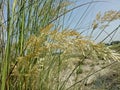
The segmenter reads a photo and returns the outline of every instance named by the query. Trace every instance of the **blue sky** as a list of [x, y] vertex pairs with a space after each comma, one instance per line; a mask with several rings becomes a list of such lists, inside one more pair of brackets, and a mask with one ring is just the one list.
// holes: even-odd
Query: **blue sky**
[[[94, 3], [90, 5], [89, 4], [81, 7], [67, 14], [66, 14], [64, 22], [64, 27], [70, 26], [68, 27], [79, 31], [79, 32], [86, 31], [82, 34], [85, 35], [90, 35], [92, 22], [95, 18], [96, 14], [100, 11], [102, 13], [106, 12], [104, 11], [114, 10], [119, 11], [120, 9], [120, 0], [98, 0], [101, 1], [107, 1], [105, 2], [100, 2]], [[105, 31], [108, 33], [109, 33], [113, 30], [120, 24], [120, 20], [119, 20], [112, 22], [108, 28], [107, 27]], [[75, 1], [77, 2], [73, 4], [68, 8], [72, 8], [78, 5], [88, 2], [95, 1], [99, 1], [97, 0], [72, 0], [70, 1]], [[114, 40], [120, 40], [120, 28], [119, 30], [113, 39]], [[107, 35], [103, 32], [100, 37], [96, 40], [98, 42], [105, 38], [106, 36]], [[101, 30], [96, 30], [93, 35], [93, 41], [94, 39], [100, 31]], [[87, 8], [88, 8], [88, 9], [85, 14], [83, 18], [82, 16], [83, 14]], [[107, 41], [105, 42], [108, 42], [110, 38], [109, 38], [105, 40]], [[11, 2], [14, 0], [10, 0]], [[81, 20], [79, 19], [82, 18]]]
[[[91, 25], [93, 20], [94, 20], [97, 13], [99, 12], [104, 13], [105, 11], [114, 10], [119, 11], [120, 9], [120, 0], [100, 0], [103, 1], [107, 1], [105, 2], [98, 2], [90, 5], [86, 5], [79, 8], [73, 11], [72, 14], [71, 19], [67, 20], [69, 19], [66, 19], [66, 26], [70, 24], [70, 27], [74, 29], [77, 29], [79, 32], [86, 31], [82, 34], [86, 35], [89, 35], [91, 31], [90, 28], [91, 30]], [[120, 20], [118, 20], [113, 22], [109, 25], [109, 27], [104, 30], [108, 33], [109, 33], [113, 30], [120, 24]], [[93, 0], [75, 0], [77, 1], [74, 5], [73, 3], [73, 7], [84, 3], [92, 1]], [[120, 40], [120, 28], [117, 33], [113, 38], [113, 40]], [[100, 37], [96, 40], [98, 42], [102, 40], [106, 37], [106, 33], [103, 32]], [[93, 35], [93, 41], [95, 37], [96, 35], [97, 37], [97, 35], [100, 31], [101, 30], [96, 30]], [[85, 11], [87, 8], [88, 6], [89, 8], [84, 16], [83, 18], [82, 15]], [[109, 38], [105, 40], [105, 42], [109, 42], [110, 38]], [[67, 16], [66, 14], [66, 18], [69, 17], [70, 12]], [[81, 21], [78, 20], [82, 17]], [[93, 1], [97, 1], [99, 0], [95, 0]]]

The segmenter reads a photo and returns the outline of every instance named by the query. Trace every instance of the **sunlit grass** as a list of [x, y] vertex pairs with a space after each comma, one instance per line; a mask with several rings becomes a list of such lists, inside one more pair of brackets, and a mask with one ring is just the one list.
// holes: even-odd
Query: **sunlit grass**
[[[59, 20], [61, 16], [63, 16], [67, 13], [81, 6], [83, 6], [81, 5], [72, 9], [68, 10], [67, 7], [72, 3], [65, 0], [33, 0], [35, 1], [27, 0], [14, 0], [11, 6], [11, 4], [10, 0], [8, 0], [4, 2], [5, 4], [6, 2], [5, 7], [7, 7], [7, 24], [3, 23], [2, 22], [1, 27], [4, 26], [4, 33], [0, 31], [3, 35], [4, 38], [0, 38], [5, 43], [5, 47], [3, 47], [0, 51], [1, 56], [0, 61], [1, 68], [0, 73], [1, 76], [0, 83], [1, 90], [6, 90], [4, 89], [11, 90], [62, 90], [66, 89], [66, 85], [69, 79], [75, 70], [79, 68], [80, 71], [80, 66], [85, 59], [88, 58], [94, 60], [102, 58], [105, 60], [113, 59], [114, 60], [119, 60], [120, 58], [119, 54], [102, 43], [95, 43], [94, 41], [90, 40], [89, 36], [83, 36], [78, 32], [75, 30], [68, 28], [62, 28]], [[74, 60], [78, 60], [79, 62], [64, 81], [61, 80], [61, 72], [69, 66], [67, 65], [71, 62], [70, 59], [74, 57]], [[91, 3], [90, 1], [89, 3], [83, 4], [84, 5]], [[1, 51], [6, 50], [3, 52]]]

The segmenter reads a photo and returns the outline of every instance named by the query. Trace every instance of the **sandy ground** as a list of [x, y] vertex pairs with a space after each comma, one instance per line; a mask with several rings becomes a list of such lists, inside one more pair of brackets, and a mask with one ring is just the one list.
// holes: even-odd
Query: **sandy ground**
[[[75, 84], [77, 85], [75, 86], [80, 88], [72, 88], [67, 90], [120, 90], [120, 62], [115, 62], [114, 64], [112, 60], [111, 63], [103, 60], [98, 60], [94, 61], [87, 59], [82, 63], [82, 66], [81, 64], [79, 69], [79, 67], [74, 71], [70, 77], [69, 76], [74, 68], [75, 68], [76, 64], [76, 62], [74, 62], [74, 61], [70, 63], [66, 69], [62, 72], [61, 73], [60, 78], [61, 76], [61, 81], [63, 81], [68, 77], [69, 77], [68, 81], [65, 85], [66, 88], [68, 88], [74, 84], [74, 83], [78, 82], [80, 83]], [[78, 81], [82, 81], [80, 82]]]

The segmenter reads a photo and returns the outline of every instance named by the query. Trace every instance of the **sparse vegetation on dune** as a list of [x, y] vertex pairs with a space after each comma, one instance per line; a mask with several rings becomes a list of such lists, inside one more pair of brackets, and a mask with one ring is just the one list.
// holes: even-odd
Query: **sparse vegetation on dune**
[[[3, 16], [3, 11], [5, 6], [7, 9], [7, 21], [4, 21], [4, 18], [0, 18], [1, 19], [0, 26], [0, 67], [1, 67], [0, 74], [0, 86], [1, 90], [67, 90], [65, 89], [80, 90], [81, 87], [82, 89], [82, 85], [75, 85], [82, 82], [79, 82], [79, 75], [87, 72], [83, 68], [86, 64], [90, 60], [90, 66], [94, 66], [94, 62], [100, 62], [98, 61], [106, 62], [110, 60], [115, 61], [120, 61], [120, 54], [116, 51], [107, 46], [101, 42], [100, 43], [96, 43], [89, 38], [89, 36], [84, 36], [75, 30], [68, 28], [63, 28], [61, 25], [61, 20], [65, 21], [61, 17], [73, 10], [81, 6], [86, 5], [90, 3], [97, 3], [95, 1], [80, 5], [79, 6], [69, 10], [67, 7], [73, 3], [67, 0], [32, 0], [34, 1], [28, 0], [14, 0], [11, 5], [10, 0], [3, 0], [3, 3], [0, 5], [4, 5], [4, 7], [0, 9], [1, 16]], [[107, 19], [107, 15], [112, 12], [105, 13], [105, 18], [101, 17], [98, 13], [97, 18], [98, 22], [102, 18], [103, 22], [107, 21], [111, 21], [109, 18], [113, 18], [113, 15]], [[98, 23], [94, 20], [92, 27], [95, 29], [91, 31], [92, 33], [98, 27]], [[82, 81], [86, 80], [89, 75], [85, 79], [85, 77], [81, 78]], [[71, 77], [73, 77], [75, 81], [70, 81]], [[118, 14], [115, 19], [119, 19], [119, 14]]]

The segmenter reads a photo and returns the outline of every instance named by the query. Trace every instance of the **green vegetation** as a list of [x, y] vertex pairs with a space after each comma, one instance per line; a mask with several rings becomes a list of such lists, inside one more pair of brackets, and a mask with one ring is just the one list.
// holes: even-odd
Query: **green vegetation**
[[115, 52], [120, 53], [120, 41], [114, 41], [109, 44], [108, 45], [111, 49], [117, 51]]
[[[14, 0], [11, 5], [10, 0], [5, 0], [3, 4], [7, 9], [7, 21], [4, 21], [3, 15], [2, 11], [3, 13], [4, 8], [0, 8], [0, 13], [2, 18], [0, 18], [0, 53], [0, 88], [2, 90], [65, 90], [68, 80], [76, 69], [78, 69], [78, 73], [82, 73], [80, 66], [85, 59], [88, 58], [94, 60], [99, 60], [99, 58], [104, 58], [104, 60], [108, 60], [111, 59], [116, 60], [120, 60], [120, 56], [119, 54], [102, 43], [97, 43], [97, 44], [88, 38], [89, 37], [83, 36], [78, 32], [69, 28], [62, 28], [61, 25], [61, 21], [65, 21], [62, 17], [66, 15], [69, 12], [81, 6], [86, 5], [92, 3], [98, 3], [96, 2], [90, 2], [79, 6], [69, 10], [68, 6], [74, 3], [67, 0]], [[71, 58], [74, 58], [73, 62], [74, 61], [78, 59], [79, 59], [79, 64], [75, 67], [64, 81], [61, 80], [61, 72], [66, 69], [70, 63]], [[77, 86], [73, 84], [74, 90], [81, 87], [75, 87]], [[94, 28], [96, 24], [93, 24]]]

